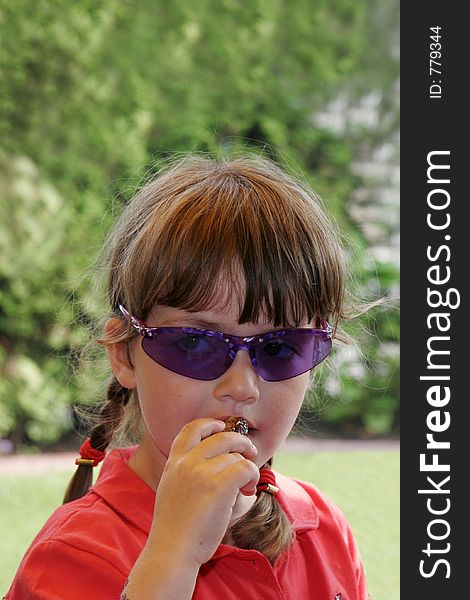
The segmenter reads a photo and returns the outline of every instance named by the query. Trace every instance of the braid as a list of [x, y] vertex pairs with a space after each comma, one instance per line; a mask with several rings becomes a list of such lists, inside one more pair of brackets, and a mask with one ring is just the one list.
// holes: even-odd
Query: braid
[[114, 375], [108, 385], [107, 398], [101, 409], [99, 417], [99, 421], [93, 428], [90, 433], [90, 444], [96, 449], [102, 451], [106, 449], [111, 441], [114, 433], [118, 427], [124, 412], [124, 408], [128, 403], [130, 396], [130, 390], [122, 386]]
[[[120, 425], [121, 420], [124, 415], [124, 409], [130, 400], [131, 391], [120, 384], [116, 377], [113, 376], [108, 386], [106, 399], [101, 408], [98, 422], [93, 428], [90, 433], [90, 443], [93, 448], [100, 451], [104, 451], [110, 443], [114, 433]], [[70, 502], [83, 496], [87, 493], [92, 483], [93, 475], [93, 465], [85, 464], [79, 465], [66, 490], [63, 502], [64, 504]]]
[[[272, 564], [292, 543], [293, 533], [291, 524], [282, 508], [273, 495], [262, 491], [249, 511], [230, 528], [229, 533], [236, 547], [247, 549], [255, 549], [263, 553]], [[270, 468], [273, 462], [271, 458], [262, 468]]]

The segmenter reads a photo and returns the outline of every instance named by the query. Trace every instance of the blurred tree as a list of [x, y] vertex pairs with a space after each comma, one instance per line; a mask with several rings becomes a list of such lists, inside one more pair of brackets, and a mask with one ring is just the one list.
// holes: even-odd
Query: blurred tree
[[[347, 211], [347, 202], [362, 183], [350, 166], [364, 138], [371, 140], [377, 131], [339, 131], [319, 125], [315, 118], [337, 97], [346, 95], [352, 104], [373, 89], [380, 94], [385, 111], [399, 64], [391, 49], [397, 38], [397, 1], [356, 1], [258, 0], [245, 4], [236, 0], [204, 0], [200, 2], [149, 0], [133, 3], [126, 0], [48, 0], [3, 0], [0, 6], [1, 47], [0, 58], [0, 171], [1, 179], [0, 266], [0, 435], [14, 436], [16, 443], [52, 441], [72, 426], [66, 407], [97, 395], [96, 383], [82, 386], [71, 376], [69, 359], [84, 340], [86, 331], [78, 325], [91, 323], [101, 307], [89, 294], [87, 270], [115, 213], [142, 177], [159, 168], [159, 160], [167, 154], [191, 150], [229, 153], [241, 149], [262, 150], [277, 161], [303, 170], [313, 187], [326, 198], [337, 220], [357, 246], [359, 261], [364, 265], [368, 241]], [[354, 392], [346, 375], [342, 377], [346, 402], [332, 403], [329, 420], [354, 419], [371, 432], [387, 432], [396, 424], [397, 396], [389, 381], [397, 360], [382, 352], [380, 340], [388, 340], [387, 326], [395, 316], [377, 320], [377, 338], [366, 338], [365, 346], [371, 366], [375, 356], [382, 356], [385, 375], [368, 370], [369, 386]], [[367, 288], [376, 267], [361, 280], [360, 288]], [[371, 409], [370, 388], [379, 389]], [[389, 282], [379, 273], [386, 294]], [[391, 120], [387, 135], [396, 125]], [[383, 140], [383, 129], [376, 135]]]

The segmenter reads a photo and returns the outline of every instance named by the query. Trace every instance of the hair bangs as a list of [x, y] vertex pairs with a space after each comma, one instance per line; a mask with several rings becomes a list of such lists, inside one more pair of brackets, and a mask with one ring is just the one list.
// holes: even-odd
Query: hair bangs
[[236, 297], [239, 307], [239, 323], [256, 322], [262, 319], [276, 326], [297, 327], [302, 322], [339, 316], [343, 299], [344, 277], [344, 257], [331, 224], [325, 215], [318, 198], [270, 162], [261, 159], [243, 158], [223, 163], [197, 157], [183, 161], [155, 180], [128, 206], [121, 223], [131, 221], [134, 225], [127, 232], [122, 248], [115, 255], [124, 259], [114, 263], [109, 296], [112, 301], [118, 298], [135, 314], [145, 319], [156, 303], [195, 312], [213, 309], [224, 310]]

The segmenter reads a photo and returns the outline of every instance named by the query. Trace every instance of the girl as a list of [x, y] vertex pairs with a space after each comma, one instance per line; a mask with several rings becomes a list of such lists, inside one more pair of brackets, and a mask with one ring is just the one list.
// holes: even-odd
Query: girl
[[[53, 514], [27, 552], [6, 598], [10, 600], [94, 598], [98, 599], [159, 600], [266, 599], [365, 600], [367, 596], [363, 568], [352, 532], [343, 514], [311, 484], [291, 479], [271, 470], [272, 457], [286, 439], [298, 415], [312, 370], [328, 355], [338, 323], [344, 315], [344, 258], [336, 233], [314, 193], [267, 160], [244, 157], [224, 162], [189, 156], [144, 187], [124, 211], [106, 241], [103, 258], [110, 311], [100, 342], [106, 346], [113, 375], [98, 420], [81, 449], [77, 472], [68, 489], [64, 505]], [[137, 446], [114, 449], [106, 458], [96, 484], [88, 491], [92, 471], [120, 432], [137, 428], [140, 433]], [[246, 420], [247, 435], [225, 430], [225, 421], [232, 415]]]

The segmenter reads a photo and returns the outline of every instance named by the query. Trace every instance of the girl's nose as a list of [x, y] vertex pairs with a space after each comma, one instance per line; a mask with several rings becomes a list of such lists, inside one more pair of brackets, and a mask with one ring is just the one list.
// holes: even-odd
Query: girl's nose
[[222, 374], [218, 380], [213, 394], [219, 399], [224, 400], [230, 399], [236, 402], [243, 402], [256, 403], [259, 397], [259, 378], [251, 362], [249, 354], [246, 350], [239, 350], [232, 364], [226, 372]]

